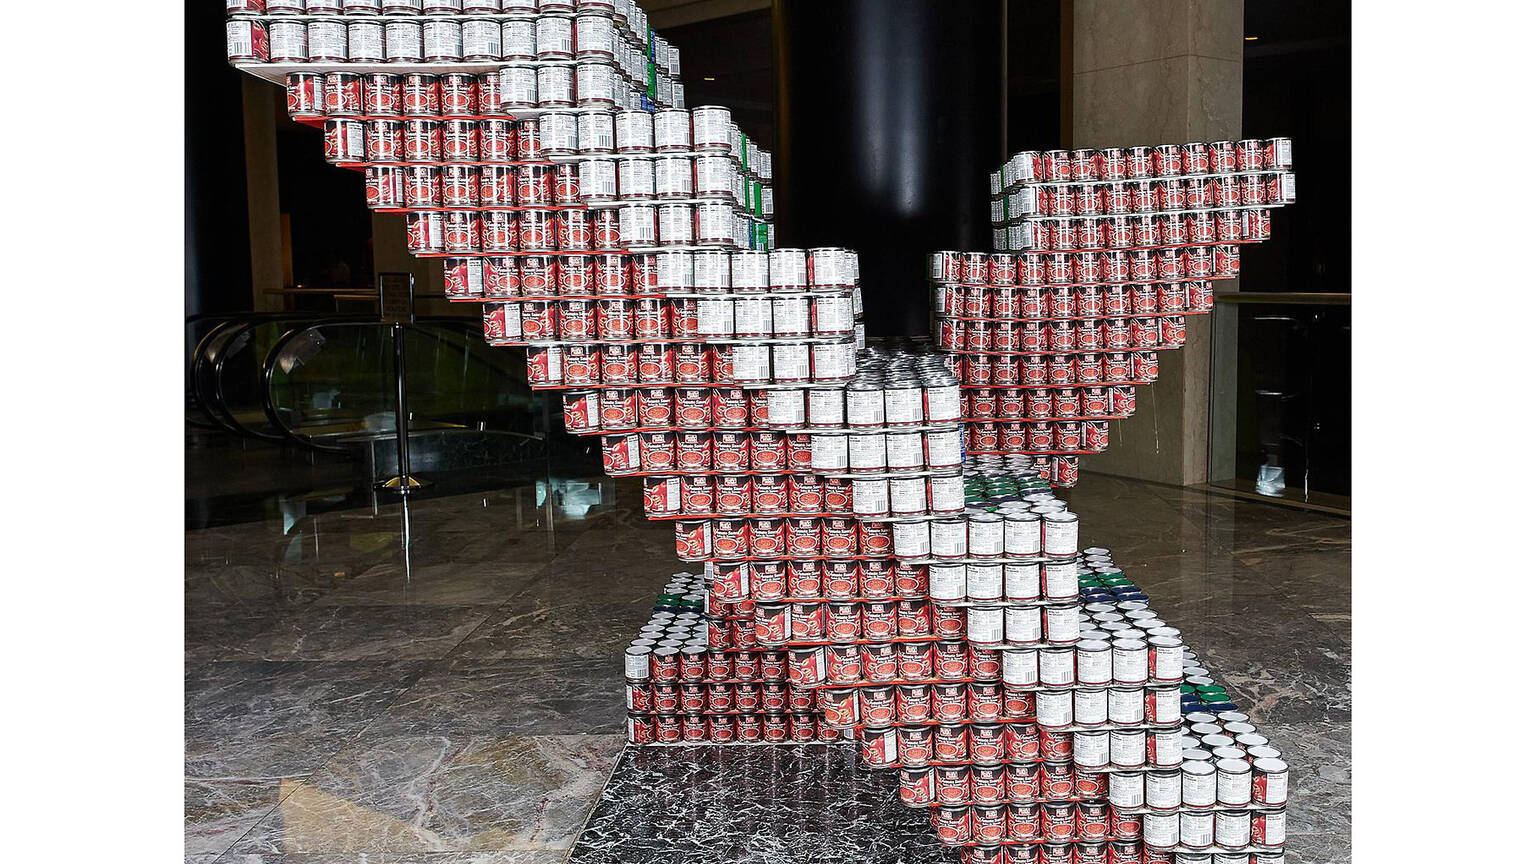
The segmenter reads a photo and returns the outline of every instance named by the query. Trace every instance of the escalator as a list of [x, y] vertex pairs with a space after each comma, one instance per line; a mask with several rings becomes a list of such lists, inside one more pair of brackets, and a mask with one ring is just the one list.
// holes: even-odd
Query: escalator
[[[395, 372], [391, 326], [369, 316], [288, 312], [188, 319], [187, 342], [191, 346], [186, 379], [188, 525], [203, 525], [268, 516], [302, 498], [306, 509], [366, 506], [374, 500], [375, 483], [396, 474]], [[601, 474], [600, 462], [588, 441], [563, 433], [558, 396], [529, 389], [522, 353], [486, 345], [478, 319], [420, 318], [405, 327], [405, 366], [412, 475], [430, 480], [432, 495], [504, 488], [534, 482], [548, 486], [552, 476], [585, 477]]]
[[281, 313], [247, 313], [217, 316], [198, 316], [187, 321], [187, 338], [191, 348], [186, 381], [187, 421], [192, 428], [202, 431], [220, 431], [255, 439], [276, 442], [284, 440], [281, 430], [269, 424], [264, 405], [264, 363], [271, 350], [283, 336], [296, 327], [328, 321], [365, 321], [370, 319], [348, 316], [285, 312]]
[[[426, 471], [476, 467], [486, 459], [501, 463], [542, 459], [548, 449], [552, 405], [544, 393], [534, 393], [528, 386], [521, 354], [485, 345], [478, 320], [422, 318], [405, 328], [406, 376], [414, 469]], [[323, 451], [358, 454], [375, 467], [373, 477], [387, 476], [393, 463], [396, 437], [394, 360], [390, 326], [371, 321], [330, 319], [291, 327], [276, 340], [264, 359], [262, 391], [266, 425], [291, 444]]]

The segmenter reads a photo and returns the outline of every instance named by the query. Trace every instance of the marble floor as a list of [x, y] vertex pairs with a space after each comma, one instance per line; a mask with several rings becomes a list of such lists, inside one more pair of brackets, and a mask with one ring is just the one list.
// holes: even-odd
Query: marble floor
[[[185, 585], [185, 831], [187, 863], [551, 864], [555, 862], [918, 862], [953, 860], [930, 852], [925, 827], [881, 791], [891, 778], [859, 769], [849, 748], [797, 747], [642, 749], [623, 747], [619, 650], [648, 615], [657, 586], [677, 569], [670, 530], [641, 518], [638, 484], [624, 482], [601, 493], [573, 486], [558, 502], [532, 486], [308, 515], [275, 507], [267, 519], [187, 531]], [[1087, 475], [1071, 496], [1083, 519], [1085, 544], [1105, 545], [1254, 715], [1293, 765], [1290, 862], [1347, 862], [1350, 815], [1350, 521], [1194, 491]], [[773, 807], [732, 805], [731, 790], [749, 791]], [[409, 522], [410, 555], [402, 551], [401, 529]]]

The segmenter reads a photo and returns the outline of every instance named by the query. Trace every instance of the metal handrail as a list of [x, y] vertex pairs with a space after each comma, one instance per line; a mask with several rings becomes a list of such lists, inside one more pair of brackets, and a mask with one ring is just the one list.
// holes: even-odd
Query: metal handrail
[[207, 418], [212, 428], [233, 432], [238, 432], [214, 413], [210, 405], [205, 402], [200, 391], [201, 373], [206, 364], [206, 355], [210, 349], [210, 343], [221, 336], [227, 328], [239, 325], [238, 319], [231, 319], [215, 326], [199, 340], [193, 350], [188, 369], [188, 393], [194, 406]]
[[250, 427], [240, 421], [227, 404], [224, 385], [224, 366], [229, 357], [229, 349], [237, 343], [241, 332], [253, 330], [264, 324], [292, 320], [305, 321], [309, 327], [332, 322], [349, 322], [359, 320], [354, 316], [338, 316], [286, 313], [254, 313], [240, 319], [236, 325], [235, 333], [226, 340], [225, 344], [219, 347], [212, 371], [214, 386], [214, 408], [223, 413], [225, 421], [220, 423], [229, 431], [269, 441], [277, 442], [285, 440], [282, 435]]
[[[190, 315], [184, 320], [187, 324], [210, 320], [222, 320], [197, 342], [191, 354], [188, 367], [188, 394], [192, 404], [209, 420], [210, 428], [243, 435], [244, 429], [233, 417], [227, 406], [211, 404], [204, 398], [199, 386], [202, 373], [213, 360], [209, 355], [214, 339], [223, 338], [229, 339], [215, 350], [220, 359], [235, 339], [227, 333], [232, 328], [239, 329], [258, 324], [286, 320], [314, 321], [325, 316], [313, 313], [275, 312], [246, 312], [244, 313]], [[220, 397], [218, 386], [222, 378], [215, 378], [215, 392], [208, 395], [216, 402]], [[229, 417], [220, 416], [219, 410]], [[221, 362], [216, 368], [222, 369]]]
[[283, 420], [273, 397], [273, 387], [277, 361], [289, 344], [300, 335], [319, 326], [383, 326], [375, 318], [364, 320], [355, 319], [339, 321], [315, 322], [291, 329], [279, 337], [263, 360], [261, 373], [262, 377], [263, 410], [271, 424], [278, 429], [280, 438], [302, 447], [329, 452], [347, 452], [345, 447], [320, 445], [311, 437], [301, 436]]
[[[269, 441], [283, 441], [282, 436], [246, 426], [240, 422], [229, 409], [225, 401], [224, 382], [224, 366], [228, 356], [227, 350], [221, 349], [217, 360], [214, 365], [215, 398], [218, 405], [228, 416], [231, 423], [243, 434]], [[242, 325], [242, 330], [253, 330], [260, 322], [249, 322]], [[226, 346], [235, 342], [239, 336], [235, 336], [226, 342]]]

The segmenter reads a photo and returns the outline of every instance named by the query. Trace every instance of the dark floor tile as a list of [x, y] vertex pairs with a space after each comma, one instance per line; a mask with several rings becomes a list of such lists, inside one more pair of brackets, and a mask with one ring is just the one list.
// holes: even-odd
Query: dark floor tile
[[445, 656], [487, 618], [492, 608], [480, 606], [312, 606], [274, 612], [225, 611], [188, 615], [186, 622], [186, 655], [188, 662], [263, 660], [281, 661], [294, 660], [320, 661], [436, 659]]
[[462, 658], [438, 664], [381, 714], [369, 730], [372, 735], [422, 735], [456, 733], [516, 733], [529, 735], [615, 733], [622, 731], [625, 712], [623, 705], [622, 656], [592, 660], [485, 660]]
[[1285, 861], [1289, 864], [1349, 864], [1352, 860], [1352, 841], [1350, 833], [1347, 829], [1338, 834], [1288, 833], [1285, 849]]
[[357, 743], [341, 751], [302, 783], [296, 783], [277, 808], [231, 850], [234, 855], [360, 855], [418, 856], [444, 852], [562, 852], [570, 847], [603, 787], [624, 741], [617, 735], [531, 736], [509, 735], [466, 735], [378, 736], [366, 733]]
[[1282, 753], [1289, 769], [1289, 802], [1287, 808], [1287, 835], [1310, 835], [1348, 840], [1352, 823], [1352, 804], [1351, 731], [1348, 722], [1313, 722], [1300, 724], [1288, 723], [1267, 723], [1260, 729]]
[[185, 570], [185, 608], [189, 614], [204, 610], [238, 609], [266, 611], [303, 607], [322, 597], [335, 586], [334, 573], [308, 572], [268, 563], [252, 564], [237, 564], [221, 561], [202, 564], [187, 563]]
[[1278, 552], [1238, 553], [1233, 556], [1250, 578], [1265, 585], [1303, 611], [1311, 613], [1334, 614], [1349, 613], [1352, 600], [1352, 557], [1348, 546], [1319, 549], [1295, 549]]
[[853, 746], [802, 745], [786, 746], [761, 745], [728, 747], [627, 748], [571, 856], [571, 864], [605, 864], [686, 861], [692, 864], [724, 864], [744, 861], [783, 864], [808, 861], [920, 864], [953, 860], [954, 856], [933, 842], [925, 812], [911, 811], [897, 801], [894, 774], [861, 768]]
[[1347, 724], [1351, 716], [1352, 688], [1347, 650], [1313, 644], [1269, 644], [1245, 646], [1227, 643], [1212, 643], [1200, 646], [1198, 650], [1204, 664], [1228, 689], [1235, 699], [1263, 730], [1270, 724]]
[[422, 563], [414, 554], [409, 569], [403, 561], [376, 565], [339, 584], [314, 602], [316, 607], [341, 606], [500, 606], [519, 588], [548, 568], [546, 561], [511, 559], [473, 564], [445, 563]]
[[485, 660], [516, 659], [596, 659], [621, 657], [624, 649], [647, 620], [654, 603], [654, 595], [637, 593], [627, 601], [594, 602], [575, 592], [553, 591], [555, 598], [524, 586], [516, 597], [494, 612], [453, 650], [451, 657]]
[[285, 663], [239, 662], [203, 664], [190, 667], [185, 674], [185, 772], [189, 780], [250, 781], [302, 777], [319, 768], [406, 690], [426, 669], [422, 662], [370, 663]]
[[231, 781], [205, 781], [189, 780], [184, 783], [184, 835], [185, 851], [189, 858], [199, 855], [216, 856], [230, 848], [274, 809], [280, 799], [279, 780]]

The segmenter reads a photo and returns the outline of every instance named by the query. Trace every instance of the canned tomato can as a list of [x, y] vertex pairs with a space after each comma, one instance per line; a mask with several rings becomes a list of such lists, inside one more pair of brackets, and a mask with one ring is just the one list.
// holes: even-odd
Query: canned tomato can
[[564, 381], [565, 385], [588, 386], [596, 384], [600, 379], [599, 368], [595, 351], [589, 345], [569, 345], [562, 348], [564, 368]]
[[[274, 20], [265, 25], [268, 47], [268, 55], [265, 59], [275, 62], [303, 63], [309, 59], [307, 28], [303, 22]], [[251, 22], [238, 24], [242, 31], [253, 25], [260, 28], [260, 23]], [[252, 59], [232, 56], [228, 59]], [[235, 50], [232, 43], [231, 51]]]
[[546, 255], [535, 255], [518, 258], [519, 280], [524, 294], [528, 296], [543, 296], [555, 294], [556, 289], [556, 278], [554, 257]]
[[[987, 844], [991, 847], [973, 847], [967, 850], [969, 854], [968, 864], [1001, 864], [1002, 850], [994, 845], [1000, 842], [1006, 833], [1007, 819], [1007, 808], [999, 804], [981, 804], [972, 808], [973, 842]], [[1000, 797], [992, 797], [994, 785], [991, 781], [994, 777], [1001, 778], [1003, 769], [999, 767], [973, 767], [973, 802], [998, 801]], [[1000, 780], [994, 786], [1001, 788]]]
[[721, 476], [714, 478], [715, 496], [715, 509], [718, 514], [737, 516], [747, 514], [750, 508], [750, 478], [739, 476]]
[[377, 162], [395, 162], [401, 159], [403, 151], [403, 133], [401, 121], [392, 119], [372, 119], [364, 121], [365, 143], [365, 154], [368, 161]]
[[638, 372], [638, 346], [605, 344], [601, 346], [602, 379], [605, 383], [616, 384], [632, 384], [637, 382]]
[[1070, 153], [1066, 150], [1057, 149], [1045, 151], [1041, 154], [1042, 179], [1050, 181], [1067, 182], [1072, 179], [1072, 166]]
[[[1281, 847], [1286, 841], [1286, 815], [1284, 810], [1264, 812], [1255, 812], [1251, 814], [1250, 831], [1250, 843], [1255, 846], [1270, 847]], [[1254, 860], [1267, 862], [1276, 861], [1280, 859], [1255, 856]]]
[[308, 44], [308, 60], [315, 61], [341, 62], [348, 60], [348, 32], [346, 23], [332, 20], [310, 20], [306, 26], [306, 37]]
[[[574, 74], [572, 68], [565, 66], [540, 66], [535, 69], [535, 77], [538, 108], [574, 107], [576, 100]], [[505, 102], [509, 80], [504, 70], [502, 78], [503, 96], [503, 105]]]
[[574, 391], [563, 395], [563, 414], [564, 424], [567, 430], [577, 434], [594, 431], [599, 428], [600, 422], [599, 394], [595, 391]]
[[527, 66], [507, 66], [502, 68], [498, 74], [498, 82], [495, 90], [497, 110], [502, 112], [528, 110], [535, 108], [538, 104], [539, 98], [537, 76], [535, 68]]
[[1236, 170], [1240, 172], [1260, 171], [1265, 168], [1265, 157], [1266, 151], [1265, 142], [1257, 139], [1244, 139], [1235, 143], [1236, 159]]
[[342, 119], [327, 120], [324, 126], [324, 153], [327, 160], [333, 162], [362, 162], [366, 155], [364, 125], [361, 121]]
[[702, 472], [711, 470], [712, 461], [710, 432], [682, 431], [677, 435], [677, 445], [679, 469], [686, 472]]
[[691, 118], [687, 111], [680, 109], [661, 109], [652, 114], [653, 126], [653, 139], [654, 149], [659, 152], [687, 151], [692, 145]]
[[1257, 805], [1272, 807], [1283, 806], [1288, 800], [1288, 765], [1278, 758], [1262, 758], [1254, 761], [1251, 768], [1252, 780], [1252, 802]]
[[[403, 124], [403, 152], [405, 161], [416, 162], [438, 162], [442, 160], [442, 130], [438, 120], [406, 119]], [[431, 166], [411, 166], [415, 168], [427, 168]]]
[[364, 109], [364, 90], [362, 76], [354, 73], [342, 72], [330, 72], [325, 74], [323, 81], [324, 104], [325, 114], [335, 116], [348, 116], [362, 114]]
[[324, 76], [314, 73], [292, 73], [287, 76], [285, 86], [287, 109], [291, 117], [317, 117], [325, 114], [325, 97]]
[[442, 252], [442, 215], [437, 212], [424, 212], [424, 214], [406, 214], [406, 248], [415, 255], [423, 252]]
[[1253, 768], [1247, 761], [1239, 759], [1224, 759], [1216, 762], [1216, 800], [1220, 805], [1233, 806], [1247, 806], [1252, 800], [1254, 789]]
[[641, 462], [639, 436], [633, 433], [602, 436], [602, 454], [605, 472], [618, 476], [636, 473], [641, 470]]
[[[1289, 170], [1292, 166], [1292, 143], [1290, 137], [1277, 137], [1263, 141], [1263, 151], [1262, 168], [1266, 170]], [[1225, 170], [1237, 170], [1236, 146], [1229, 142], [1218, 142], [1225, 145], [1232, 151], [1231, 167]], [[1213, 144], [1212, 148], [1214, 153], [1217, 144]]]
[[644, 510], [648, 516], [673, 516], [682, 514], [682, 493], [681, 484], [678, 477], [648, 477], [643, 480], [643, 492]]
[[[582, 195], [578, 166], [568, 163], [564, 163], [554, 166], [551, 175], [553, 194], [553, 201], [557, 204], [569, 205], [579, 203]], [[581, 214], [583, 224], [591, 224], [591, 216], [589, 211], [566, 210], [568, 214]], [[592, 248], [592, 240], [589, 236], [582, 241], [586, 244], [578, 248]]]
[[365, 170], [365, 197], [368, 208], [399, 208], [405, 205], [405, 173], [401, 168], [386, 166], [368, 166]]
[[[521, 212], [517, 220], [518, 228], [518, 245], [524, 252], [552, 252], [557, 248], [554, 211], [545, 209], [528, 209]], [[547, 289], [554, 289], [556, 284], [554, 271], [553, 256], [538, 256], [548, 264], [550, 272], [547, 284]], [[525, 267], [525, 286], [528, 286], [527, 277], [527, 268]]]
[[[958, 846], [970, 842], [972, 838], [971, 817], [971, 809], [966, 806], [941, 806], [934, 811], [934, 826], [941, 844], [948, 846]], [[944, 787], [942, 776], [946, 771], [957, 770], [962, 771], [966, 769], [953, 769], [939, 768], [935, 773], [935, 786], [942, 792]]]

